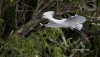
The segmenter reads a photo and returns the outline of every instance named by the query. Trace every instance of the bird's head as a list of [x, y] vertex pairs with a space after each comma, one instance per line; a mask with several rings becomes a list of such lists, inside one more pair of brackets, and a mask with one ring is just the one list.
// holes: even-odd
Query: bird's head
[[52, 18], [52, 17], [54, 13], [54, 11], [49, 11], [44, 13], [43, 12], [42, 18], [44, 18], [48, 19]]

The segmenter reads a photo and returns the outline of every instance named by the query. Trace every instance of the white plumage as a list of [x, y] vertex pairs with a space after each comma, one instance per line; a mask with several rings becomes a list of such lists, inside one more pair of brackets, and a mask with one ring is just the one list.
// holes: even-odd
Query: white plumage
[[88, 42], [89, 42], [88, 38], [80, 31], [82, 29], [83, 25], [83, 24], [86, 20], [86, 18], [82, 16], [77, 16], [79, 15], [72, 16], [67, 19], [65, 19], [65, 18], [60, 20], [53, 18], [54, 12], [55, 11], [47, 11], [49, 12], [45, 12], [42, 17], [43, 18], [49, 19], [50, 20], [54, 22], [50, 22], [47, 24], [40, 24], [45, 26], [48, 27], [54, 27], [59, 28], [60, 27], [64, 27], [72, 29], [76, 31]]
[[72, 16], [67, 19], [63, 19], [59, 20], [54, 18], [53, 19], [54, 11], [47, 11], [49, 12], [45, 12], [42, 17], [43, 18], [45, 18], [50, 20], [54, 22], [55, 23], [49, 23], [44, 25], [47, 27], [63, 27], [74, 28], [78, 30], [81, 30], [82, 27], [84, 22], [86, 21], [86, 18], [82, 16]]

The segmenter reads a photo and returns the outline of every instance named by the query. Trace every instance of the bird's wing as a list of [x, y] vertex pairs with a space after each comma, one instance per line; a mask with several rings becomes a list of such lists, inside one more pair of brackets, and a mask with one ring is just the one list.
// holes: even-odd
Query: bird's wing
[[82, 16], [72, 16], [74, 17], [69, 17], [67, 21], [72, 22], [80, 23], [84, 23], [86, 20], [86, 18]]
[[53, 22], [49, 22], [48, 24], [42, 24], [47, 27], [52, 27], [56, 28], [63, 27], [62, 25], [57, 24]]

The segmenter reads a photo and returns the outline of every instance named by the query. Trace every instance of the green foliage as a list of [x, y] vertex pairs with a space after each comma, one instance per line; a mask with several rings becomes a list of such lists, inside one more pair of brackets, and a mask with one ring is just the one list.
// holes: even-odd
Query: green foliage
[[[6, 57], [5, 56], [11, 57], [9, 56], [16, 57], [14, 56], [19, 57], [28, 56], [29, 57], [40, 56], [41, 57], [43, 52], [46, 52], [48, 49], [48, 53], [53, 57], [57, 57], [55, 56], [59, 57], [63, 57], [64, 56], [63, 52], [64, 48], [62, 48], [66, 46], [62, 43], [64, 42], [60, 42], [56, 41], [58, 40], [60, 35], [62, 34], [62, 30], [58, 28], [47, 28], [46, 30], [42, 31], [38, 30], [37, 32], [30, 33], [32, 34], [27, 38], [20, 38], [19, 36], [15, 35], [15, 34], [11, 36], [7, 42], [5, 42], [1, 40], [0, 43], [2, 45], [0, 49], [4, 51], [1, 51], [1, 56], [0, 57], [2, 56]], [[71, 46], [70, 40], [69, 38], [66, 42], [70, 43], [69, 47], [70, 46]], [[46, 41], [48, 40], [51, 42]], [[9, 55], [8, 53], [9, 51]]]
[[[13, 57], [11, 56], [16, 57], [14, 56], [18, 57], [21, 57], [26, 56], [33, 57], [39, 54], [40, 52], [39, 53], [40, 50], [39, 45], [35, 45], [37, 43], [38, 44], [38, 42], [36, 42], [34, 40], [34, 38], [28, 39], [30, 38], [26, 38], [22, 39], [20, 38], [16, 35], [12, 35], [10, 39], [6, 42], [4, 43], [4, 47], [3, 45], [1, 49], [2, 49], [7, 52], [3, 52], [2, 50], [2, 55], [0, 57], [2, 56]], [[8, 52], [11, 54], [6, 53]], [[37, 41], [39, 40], [37, 40], [35, 39]], [[38, 50], [39, 50], [39, 51], [38, 52]]]
[[53, 52], [51, 57], [63, 57], [62, 50], [60, 47], [54, 47]]

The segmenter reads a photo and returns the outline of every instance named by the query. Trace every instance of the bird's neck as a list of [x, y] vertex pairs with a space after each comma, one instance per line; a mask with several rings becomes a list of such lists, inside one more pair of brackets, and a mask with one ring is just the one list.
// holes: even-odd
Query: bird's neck
[[58, 23], [62, 21], [57, 19], [56, 19], [51, 16], [49, 19], [50, 20], [56, 23]]

